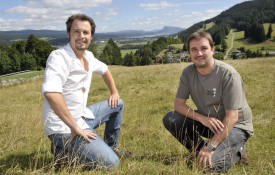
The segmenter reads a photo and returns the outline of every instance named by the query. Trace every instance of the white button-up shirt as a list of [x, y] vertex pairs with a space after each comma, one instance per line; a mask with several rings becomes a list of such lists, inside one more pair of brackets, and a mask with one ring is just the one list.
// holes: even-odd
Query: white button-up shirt
[[[94, 116], [90, 110], [86, 108], [87, 104], [87, 100], [92, 78], [92, 73], [94, 72], [101, 75], [104, 75], [108, 69], [107, 65], [100, 61], [95, 58], [92, 52], [88, 51], [85, 51], [84, 58], [87, 60], [89, 67], [88, 73], [84, 68], [80, 61], [76, 56], [69, 44], [66, 45], [66, 46], [52, 52], [48, 58], [44, 75], [44, 81], [42, 85], [42, 93], [49, 92], [58, 92], [63, 94], [66, 103], [68, 108], [77, 124], [83, 129], [89, 128], [88, 126], [81, 116], [85, 116], [87, 118], [94, 118]], [[56, 133], [71, 133], [70, 129], [54, 112], [50, 106], [46, 98], [44, 96], [44, 100], [43, 113], [42, 119], [45, 129], [46, 135], [50, 135]]]

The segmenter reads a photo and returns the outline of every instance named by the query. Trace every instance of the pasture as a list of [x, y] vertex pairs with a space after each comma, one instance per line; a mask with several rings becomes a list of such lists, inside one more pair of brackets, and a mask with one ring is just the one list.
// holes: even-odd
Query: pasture
[[[187, 150], [172, 137], [164, 128], [162, 122], [162, 118], [166, 112], [173, 110], [173, 102], [178, 85], [179, 78], [183, 68], [191, 63], [180, 63], [176, 64], [157, 65], [134, 67], [111, 66], [110, 69], [115, 79], [117, 87], [125, 104], [119, 147], [129, 150], [133, 153], [133, 157], [129, 158], [121, 159], [121, 164], [117, 170], [109, 171], [82, 171], [78, 166], [71, 169], [64, 169], [58, 174], [111, 174], [115, 175], [122, 174], [138, 175], [143, 174], [149, 175], [166, 174], [203, 175], [201, 171], [195, 168], [189, 170], [186, 161], [189, 157]], [[42, 121], [41, 123], [42, 103], [43, 98], [41, 92], [42, 78], [34, 81], [8, 87], [0, 87], [0, 174], [54, 174], [53, 165], [49, 139], [44, 135]], [[275, 119], [275, 57], [271, 58], [263, 58], [236, 60], [226, 60], [226, 62], [235, 67], [241, 75], [244, 81], [248, 102], [252, 109], [255, 134], [247, 143], [247, 151], [249, 159], [249, 165], [237, 165], [231, 169], [228, 174], [236, 175], [234, 174], [264, 175], [275, 174], [275, 152], [274, 148], [275, 138], [275, 129], [274, 125]], [[88, 100], [89, 104], [108, 98], [109, 93], [100, 76], [94, 76]], [[98, 128], [99, 135], [102, 135], [103, 127]]]

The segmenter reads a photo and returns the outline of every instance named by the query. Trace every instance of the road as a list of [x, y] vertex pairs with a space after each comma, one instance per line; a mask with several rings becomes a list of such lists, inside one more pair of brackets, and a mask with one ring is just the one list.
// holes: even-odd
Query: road
[[[234, 33], [233, 31], [232, 35], [230, 48], [226, 51], [226, 53], [224, 57], [224, 60], [227, 58], [228, 54], [233, 47], [234, 37]], [[231, 29], [230, 34], [232, 31]]]

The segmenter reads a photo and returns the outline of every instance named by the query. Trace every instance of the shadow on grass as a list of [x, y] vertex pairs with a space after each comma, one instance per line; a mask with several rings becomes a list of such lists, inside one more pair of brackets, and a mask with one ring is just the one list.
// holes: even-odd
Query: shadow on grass
[[38, 152], [33, 152], [29, 154], [11, 154], [7, 156], [3, 157], [0, 157], [0, 174], [24, 174], [24, 172], [43, 171], [44, 173], [47, 172], [51, 171], [53, 159], [50, 155], [49, 157], [48, 151], [42, 151], [44, 152], [36, 153]]
[[158, 162], [160, 162], [165, 165], [172, 165], [178, 161], [181, 160], [189, 160], [190, 158], [190, 154], [173, 155], [161, 154], [155, 154], [153, 155], [148, 155], [134, 156], [133, 159], [140, 161], [148, 160]]

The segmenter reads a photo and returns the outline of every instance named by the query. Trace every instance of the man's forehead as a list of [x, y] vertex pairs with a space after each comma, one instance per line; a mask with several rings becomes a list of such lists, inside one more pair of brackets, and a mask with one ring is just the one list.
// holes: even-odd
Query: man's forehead
[[204, 46], [202, 45], [209, 46], [210, 45], [209, 41], [205, 38], [196, 38], [190, 41], [190, 45], [196, 44], [194, 46], [194, 47], [197, 46], [197, 45], [199, 41], [200, 46]]

